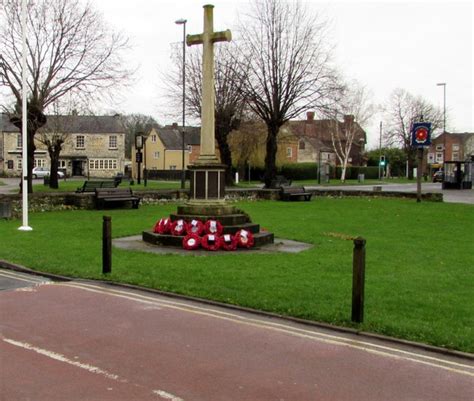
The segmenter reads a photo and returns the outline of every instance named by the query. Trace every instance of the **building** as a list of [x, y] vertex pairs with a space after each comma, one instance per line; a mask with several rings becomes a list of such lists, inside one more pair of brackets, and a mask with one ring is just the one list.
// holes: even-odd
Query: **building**
[[474, 155], [474, 133], [451, 133], [445, 132], [432, 139], [432, 143], [426, 153], [426, 157], [425, 161], [429, 167], [434, 169], [442, 167], [444, 161], [461, 161], [470, 160]]
[[[349, 155], [348, 164], [353, 165], [360, 166], [365, 164], [364, 153], [366, 141], [366, 133], [354, 119], [353, 115], [345, 115], [343, 121], [337, 121], [328, 119], [314, 120], [315, 113], [310, 111], [306, 113], [306, 120], [293, 120], [288, 123], [290, 129], [298, 140], [298, 163], [307, 162], [324, 162], [331, 165], [335, 165], [339, 164], [339, 160], [337, 159], [332, 138], [338, 132], [343, 132], [347, 129], [354, 129], [354, 140]], [[345, 141], [341, 141], [342, 146], [345, 146]]]
[[[183, 153], [182, 130], [176, 123], [162, 127], [158, 125], [153, 125], [147, 134], [142, 151], [143, 157], [141, 168], [149, 171], [158, 170], [182, 170], [183, 162]], [[186, 127], [185, 132], [184, 163], [185, 170], [189, 164], [193, 164], [200, 154], [200, 127]], [[132, 173], [133, 177], [137, 177], [137, 170], [136, 149], [134, 145], [132, 148]]]
[[[59, 160], [59, 168], [66, 172], [68, 176], [107, 177], [113, 177], [118, 173], [124, 171], [125, 147], [125, 132], [117, 116], [91, 116], [70, 115], [66, 116], [47, 116], [47, 124], [39, 129], [35, 137], [35, 166], [50, 167], [51, 163], [46, 147], [41, 139], [53, 136], [59, 137], [64, 141]], [[20, 130], [12, 124], [6, 114], [0, 114], [0, 174], [8, 176], [20, 176], [22, 169], [22, 136]]]

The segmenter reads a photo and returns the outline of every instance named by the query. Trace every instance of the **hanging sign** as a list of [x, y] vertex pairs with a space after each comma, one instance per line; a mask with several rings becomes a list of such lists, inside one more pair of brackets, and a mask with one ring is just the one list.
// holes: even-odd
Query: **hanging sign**
[[411, 147], [422, 147], [431, 145], [431, 123], [423, 122], [421, 123], [414, 123], [412, 128], [411, 135]]

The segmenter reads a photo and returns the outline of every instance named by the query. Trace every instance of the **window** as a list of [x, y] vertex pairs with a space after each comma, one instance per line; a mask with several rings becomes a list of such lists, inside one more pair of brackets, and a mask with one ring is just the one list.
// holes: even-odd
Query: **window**
[[177, 166], [175, 165], [170, 165], [170, 170], [176, 170], [177, 168]]
[[17, 170], [22, 170], [22, 159], [18, 159], [17, 162]]
[[287, 158], [291, 158], [292, 156], [292, 149], [291, 147], [287, 147], [287, 153], [286, 151], [287, 157]]
[[305, 141], [303, 140], [302, 139], [299, 143], [299, 149], [301, 150], [305, 150]]
[[14, 161], [12, 160], [8, 160], [7, 163], [7, 168], [11, 170], [14, 169]]
[[159, 151], [155, 151], [153, 156], [156, 161], [157, 158], [158, 160], [160, 156], [160, 152]]
[[89, 169], [92, 170], [113, 170], [117, 169], [117, 160], [115, 159], [89, 159]]
[[444, 147], [443, 145], [436, 145], [436, 151], [443, 151]]
[[455, 161], [459, 161], [459, 153], [457, 152], [453, 152], [452, 155], [452, 160]]
[[193, 146], [189, 145], [187, 147], [189, 153], [192, 153], [192, 147]]
[[427, 160], [428, 158], [428, 163], [431, 164], [433, 164], [435, 161], [435, 157], [434, 153], [428, 153]]
[[113, 135], [109, 136], [109, 148], [114, 149], [118, 148], [117, 147], [117, 137], [116, 135]]
[[66, 161], [64, 160], [60, 160], [59, 163], [59, 167], [62, 168], [66, 168]]
[[17, 148], [22, 148], [22, 135], [21, 133], [17, 135]]
[[152, 143], [156, 143], [157, 137], [157, 135], [151, 135], [151, 141]]
[[442, 163], [443, 161], [443, 153], [441, 152], [437, 152], [436, 155], [436, 162], [438, 163]]
[[44, 159], [34, 159], [34, 167], [45, 167], [46, 165], [46, 160]]
[[85, 137], [83, 135], [80, 135], [76, 136], [76, 148], [85, 148]]
[[459, 148], [459, 144], [453, 144], [452, 147], [453, 152], [455, 152], [459, 151], [460, 147]]

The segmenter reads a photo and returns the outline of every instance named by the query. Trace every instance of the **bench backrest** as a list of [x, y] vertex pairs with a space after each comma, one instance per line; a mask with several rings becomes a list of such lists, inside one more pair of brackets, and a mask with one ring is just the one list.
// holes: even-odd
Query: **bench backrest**
[[96, 197], [128, 197], [133, 196], [133, 193], [131, 188], [96, 188], [95, 191]]
[[95, 189], [100, 188], [115, 188], [116, 186], [114, 182], [115, 181], [85, 181], [82, 188], [82, 192], [93, 192]]
[[285, 194], [295, 194], [306, 193], [306, 191], [304, 187], [290, 186], [282, 186], [281, 188], [281, 192]]

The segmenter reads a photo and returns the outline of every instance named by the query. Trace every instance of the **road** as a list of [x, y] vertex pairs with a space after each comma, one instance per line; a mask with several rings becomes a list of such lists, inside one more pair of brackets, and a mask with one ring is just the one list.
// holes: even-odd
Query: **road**
[[339, 401], [402, 400], [474, 400], [474, 360], [423, 351], [417, 348], [257, 315], [103, 284], [81, 281], [56, 283], [0, 269], [0, 282], [5, 281], [0, 292], [0, 399], [6, 401], [145, 400], [198, 401], [335, 400]]

